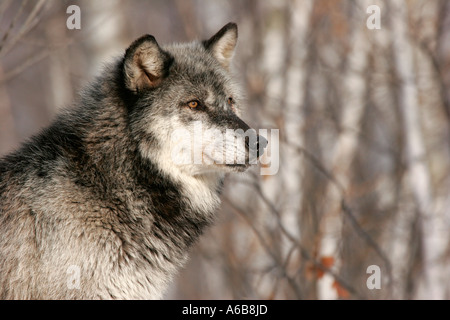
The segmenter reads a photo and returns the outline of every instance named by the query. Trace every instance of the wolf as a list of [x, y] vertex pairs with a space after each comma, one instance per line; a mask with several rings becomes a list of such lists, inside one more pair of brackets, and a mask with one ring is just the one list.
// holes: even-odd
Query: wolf
[[[160, 46], [153, 36], [145, 35], [134, 41], [119, 58], [105, 67], [100, 76], [82, 91], [74, 105], [57, 116], [50, 126], [32, 138], [19, 149], [0, 160], [0, 299], [161, 299], [170, 281], [187, 260], [190, 248], [211, 223], [220, 204], [220, 193], [225, 175], [234, 172], [243, 172], [249, 167], [251, 158], [260, 157], [268, 142], [241, 119], [243, 100], [240, 88], [230, 70], [238, 36], [236, 23], [228, 23], [208, 40]], [[228, 137], [225, 131], [231, 129], [245, 132], [245, 162], [213, 161], [217, 156], [236, 148], [235, 140], [226, 137], [224, 143], [201, 148], [199, 156], [210, 161], [176, 161], [177, 151], [189, 149], [197, 139], [173, 138], [173, 130], [181, 128], [193, 133], [194, 123], [202, 123], [202, 132], [214, 130]]]

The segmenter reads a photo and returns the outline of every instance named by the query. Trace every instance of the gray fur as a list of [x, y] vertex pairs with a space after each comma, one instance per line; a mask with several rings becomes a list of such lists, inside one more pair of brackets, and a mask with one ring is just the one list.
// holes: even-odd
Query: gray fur
[[[228, 24], [208, 41], [159, 46], [153, 37], [145, 36], [135, 41], [123, 56], [104, 70], [101, 76], [82, 92], [76, 106], [60, 115], [52, 125], [23, 145], [20, 149], [0, 160], [0, 299], [160, 299], [170, 281], [187, 259], [189, 249], [205, 228], [213, 222], [214, 214], [220, 203], [219, 194], [225, 172], [244, 171], [248, 166], [208, 165], [175, 166], [169, 157], [171, 147], [169, 142], [171, 130], [178, 127], [188, 127], [192, 121], [200, 121], [216, 128], [246, 128], [238, 114], [242, 103], [238, 87], [229, 76], [228, 67], [237, 38], [236, 24]], [[70, 287], [71, 265], [80, 269], [80, 282], [78, 288]], [[192, 99], [202, 100], [204, 110], [192, 110], [185, 104]], [[226, 103], [228, 96], [233, 96], [234, 106]]]

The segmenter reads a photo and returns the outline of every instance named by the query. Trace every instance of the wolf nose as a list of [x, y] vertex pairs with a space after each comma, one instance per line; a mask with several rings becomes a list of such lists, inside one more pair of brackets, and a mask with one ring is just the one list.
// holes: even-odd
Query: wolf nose
[[267, 139], [260, 135], [258, 135], [257, 144], [256, 149], [257, 147], [258, 157], [262, 155], [264, 153], [264, 149], [267, 147], [268, 143]]
[[260, 135], [256, 135], [256, 139], [246, 139], [246, 147], [250, 150], [254, 152], [256, 152], [257, 157], [260, 157], [263, 153], [268, 143], [268, 142], [264, 137]]

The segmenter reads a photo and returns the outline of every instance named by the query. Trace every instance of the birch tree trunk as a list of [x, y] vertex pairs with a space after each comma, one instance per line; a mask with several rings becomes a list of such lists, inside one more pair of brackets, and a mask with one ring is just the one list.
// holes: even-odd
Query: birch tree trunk
[[[46, 30], [46, 37], [48, 38], [48, 42], [52, 44], [50, 55], [49, 71], [51, 87], [51, 95], [49, 96], [50, 114], [55, 114], [59, 109], [67, 106], [73, 100], [73, 94], [70, 76], [70, 66], [71, 68], [70, 53], [68, 49], [70, 40], [68, 40], [67, 29], [61, 27], [66, 23], [65, 16], [59, 15], [54, 17], [48, 22]], [[57, 6], [63, 13], [65, 10], [63, 3], [58, 3]]]
[[304, 146], [304, 106], [306, 70], [306, 61], [308, 53], [306, 41], [309, 29], [309, 24], [313, 3], [311, 0], [297, 0], [292, 2], [289, 31], [290, 63], [287, 68], [286, 81], [286, 103], [283, 116], [285, 127], [285, 136], [287, 143], [281, 156], [285, 161], [282, 170], [285, 199], [283, 211], [282, 222], [288, 232], [294, 237], [299, 238], [300, 227], [299, 226], [299, 218], [302, 205], [303, 189], [301, 185], [303, 174], [304, 165], [301, 156], [298, 151], [293, 149], [292, 145]]
[[413, 57], [413, 48], [408, 32], [408, 4], [401, 0], [392, 0], [391, 18], [394, 56], [397, 75], [400, 82], [399, 105], [404, 127], [405, 147], [409, 183], [417, 208], [420, 223], [423, 258], [424, 289], [419, 291], [418, 298], [437, 299], [443, 299], [445, 294], [440, 272], [439, 261], [443, 254], [442, 245], [437, 230], [439, 230], [438, 220], [433, 208], [433, 203], [430, 174], [427, 163], [427, 158], [421, 126], [419, 104], [416, 82], [416, 75]]
[[102, 66], [105, 62], [110, 61], [115, 55], [122, 54], [124, 48], [129, 45], [129, 40], [125, 37], [127, 26], [125, 23], [125, 15], [123, 3], [119, 0], [113, 0], [104, 2], [83, 0], [82, 5], [84, 9], [82, 15], [82, 28], [89, 30], [87, 41], [87, 48], [90, 54], [88, 71], [90, 72], [92, 77], [98, 74], [100, 70], [98, 66]]
[[[347, 190], [352, 173], [350, 166], [354, 157], [358, 141], [358, 134], [365, 105], [366, 81], [364, 74], [367, 67], [370, 44], [365, 34], [366, 25], [361, 20], [354, 18], [350, 28], [352, 32], [349, 43], [351, 46], [342, 85], [342, 112], [340, 124], [341, 131], [336, 140], [331, 165], [331, 170], [335, 179], [343, 189], [339, 190], [334, 182], [330, 181], [326, 188], [325, 195], [324, 214], [321, 224], [321, 231], [322, 237], [319, 250], [319, 257], [333, 257], [335, 273], [340, 267], [341, 263], [339, 257], [339, 244], [341, 237], [343, 218], [340, 206], [342, 196], [341, 191]], [[325, 274], [322, 278], [317, 281], [318, 299], [334, 299], [338, 298], [336, 290], [333, 289], [334, 277], [329, 274]], [[365, 0], [360, 6], [365, 9], [369, 3]], [[363, 15], [363, 12], [356, 14]]]

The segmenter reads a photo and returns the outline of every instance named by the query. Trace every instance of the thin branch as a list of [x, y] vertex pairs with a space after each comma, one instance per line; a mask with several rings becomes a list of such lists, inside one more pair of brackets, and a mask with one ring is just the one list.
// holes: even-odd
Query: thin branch
[[[361, 226], [347, 203], [345, 199], [345, 191], [343, 187], [335, 178], [332, 173], [330, 173], [314, 155], [304, 148], [300, 146], [294, 145], [291, 143], [289, 143], [294, 148], [301, 153], [329, 180], [333, 183], [338, 190], [341, 196], [341, 207], [343, 212], [349, 219], [353, 227], [356, 232], [368, 245], [374, 249], [374, 250], [384, 263], [386, 268], [389, 287], [392, 285], [392, 266], [390, 260], [381, 248], [377, 243]], [[287, 144], [289, 142], [285, 141]]]
[[439, 83], [439, 90], [444, 111], [447, 118], [447, 121], [450, 125], [450, 100], [447, 89], [445, 81], [445, 75], [444, 75], [440, 64], [436, 56], [429, 47], [424, 41], [419, 42], [418, 40], [413, 37], [411, 38], [416, 45], [421, 51], [427, 55], [430, 60], [436, 75], [436, 77]]
[[388, 286], [391, 287], [392, 285], [392, 267], [391, 263], [389, 259], [384, 252], [371, 236], [361, 227], [353, 213], [347, 204], [343, 197], [341, 201], [341, 206], [342, 210], [346, 215], [349, 219], [354, 229], [359, 236], [368, 244], [369, 244], [379, 256], [381, 258], [385, 265], [388, 278]]
[[[4, 45], [10, 34], [10, 33], [17, 21], [17, 20], [21, 14], [27, 2], [26, 0], [22, 2], [21, 5], [16, 13], [1, 40], [0, 45], [0, 52], [1, 52]], [[4, 11], [2, 10], [6, 11], [7, 7], [3, 7], [1, 11], [0, 12]]]
[[35, 26], [38, 21], [39, 20], [35, 19], [39, 12], [42, 7], [46, 4], [46, 0], [40, 0], [34, 7], [33, 9], [20, 29], [17, 33], [9, 42], [2, 44], [3, 45], [0, 49], [0, 56], [5, 56], [14, 46], [19, 40]]
[[25, 60], [24, 62], [13, 69], [4, 74], [4, 77], [0, 80], [0, 84], [4, 83], [10, 80], [18, 75], [28, 68], [46, 58], [51, 53], [47, 50], [43, 51], [38, 54], [35, 54], [31, 57]]
[[[296, 238], [289, 233], [281, 222], [281, 216], [279, 211], [275, 207], [271, 201], [265, 196], [260, 187], [260, 185], [255, 182], [251, 182], [243, 181], [245, 183], [250, 185], [254, 187], [260, 197], [263, 201], [277, 217], [276, 221], [283, 235], [285, 235], [289, 241], [299, 249], [302, 258], [312, 263], [313, 266], [320, 269], [329, 274], [345, 289], [356, 297], [361, 299], [363, 296], [353, 287], [344, 279], [339, 275], [329, 268], [325, 266], [319, 261], [313, 259], [309, 253], [301, 244]], [[226, 202], [230, 204], [232, 208], [242, 214], [246, 221], [255, 232], [257, 230], [252, 224], [250, 220], [246, 217], [242, 210], [236, 207], [229, 199], [225, 198]], [[282, 266], [276, 257], [276, 255], [272, 253], [271, 256], [277, 263], [277, 265]], [[258, 239], [263, 239], [262, 235], [258, 232]], [[264, 239], [263, 243], [267, 245]]]
[[227, 202], [235, 213], [236, 213], [244, 219], [250, 227], [257, 237], [265, 251], [267, 252], [272, 259], [278, 268], [282, 273], [283, 277], [286, 278], [289, 284], [292, 288], [296, 294], [298, 298], [302, 297], [301, 291], [298, 285], [293, 278], [288, 275], [286, 270], [284, 267], [282, 262], [280, 262], [277, 256], [271, 249], [269, 245], [265, 240], [263, 236], [255, 226], [251, 222], [245, 213], [239, 208], [235, 205], [228, 198], [224, 197], [225, 202]]

